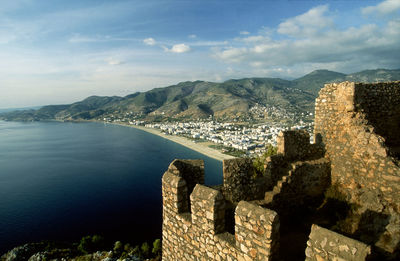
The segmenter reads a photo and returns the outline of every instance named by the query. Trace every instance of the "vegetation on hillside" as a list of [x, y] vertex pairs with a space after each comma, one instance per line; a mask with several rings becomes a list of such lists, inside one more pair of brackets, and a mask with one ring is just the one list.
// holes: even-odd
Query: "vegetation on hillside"
[[274, 146], [270, 144], [268, 144], [266, 151], [262, 155], [255, 158], [254, 158], [253, 162], [254, 170], [254, 176], [256, 177], [260, 177], [264, 176], [265, 172], [264, 166], [266, 161], [267, 157], [277, 154], [277, 147]]
[[220, 83], [198, 81], [181, 83], [167, 87], [154, 89], [143, 93], [136, 93], [123, 97], [107, 97], [91, 96], [82, 101], [67, 105], [53, 105], [45, 106], [37, 110], [26, 110], [2, 113], [0, 119], [27, 121], [52, 120], [83, 120], [102, 119], [106, 117], [123, 116], [129, 115], [129, 119], [145, 119], [151, 121], [156, 120], [160, 121], [168, 119], [183, 120], [212, 117], [220, 119], [230, 120], [234, 118], [246, 118], [250, 109], [257, 105], [263, 106], [268, 110], [281, 110], [297, 114], [313, 112], [314, 108], [314, 100], [324, 83], [344, 81], [372, 82], [400, 80], [400, 70], [392, 70], [378, 69], [364, 71], [347, 75], [326, 70], [318, 70], [292, 81], [275, 78], [249, 78], [234, 80], [230, 80]]
[[0, 257], [0, 261], [5, 261], [12, 257], [12, 260], [27, 260], [34, 255], [36, 259], [31, 260], [47, 260], [60, 259], [80, 261], [89, 261], [102, 260], [106, 259], [111, 261], [114, 260], [145, 260], [157, 261], [161, 260], [161, 240], [159, 239], [154, 240], [152, 244], [145, 242], [135, 246], [133, 246], [129, 243], [124, 243], [120, 241], [113, 243], [99, 235], [83, 236], [80, 241], [75, 243], [64, 243], [49, 241], [45, 241], [37, 243], [32, 243], [21, 246], [11, 250], [7, 253]]

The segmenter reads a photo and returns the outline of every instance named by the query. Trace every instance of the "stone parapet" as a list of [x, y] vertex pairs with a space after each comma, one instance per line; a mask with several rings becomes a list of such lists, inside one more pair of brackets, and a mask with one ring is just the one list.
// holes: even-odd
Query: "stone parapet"
[[198, 184], [194, 189], [192, 194], [190, 195], [191, 201], [191, 205], [192, 221], [200, 226], [203, 230], [207, 231], [211, 234], [216, 234], [224, 232], [225, 228], [225, 201], [222, 195], [219, 191]]
[[[289, 131], [280, 132], [277, 138], [277, 150], [278, 154], [282, 154], [287, 161], [295, 161], [304, 160], [317, 159], [323, 157], [324, 153], [322, 146], [318, 143], [312, 144], [310, 142], [310, 136], [308, 132], [304, 130], [291, 130]], [[315, 139], [318, 141], [321, 139]]]
[[260, 177], [256, 177], [252, 159], [248, 158], [234, 158], [236, 159], [223, 160], [223, 193], [225, 198], [233, 202], [238, 202], [242, 200], [249, 200], [262, 199], [266, 191], [271, 188], [271, 180], [269, 176]]
[[280, 226], [278, 214], [274, 211], [243, 201], [241, 201], [236, 208], [235, 217], [235, 231], [236, 245], [241, 251], [244, 256], [244, 260], [277, 260], [279, 248], [279, 226]]
[[371, 247], [361, 242], [347, 237], [337, 233], [321, 227], [314, 224], [312, 226], [310, 235], [307, 244], [306, 252], [306, 261], [332, 260], [348, 260], [359, 261], [366, 260], [371, 253]]
[[[162, 256], [163, 260], [242, 260], [276, 260], [279, 244], [279, 219], [276, 212], [244, 201], [240, 202], [236, 208], [234, 219], [234, 235], [227, 232], [225, 222], [226, 202], [221, 192], [206, 186], [197, 184], [190, 195], [190, 205], [187, 201], [189, 194], [187, 183], [183, 177], [188, 174], [177, 173], [179, 171], [170, 167], [162, 177], [163, 205], [163, 233]], [[189, 164], [197, 161], [186, 161], [185, 164]]]
[[181, 213], [188, 212], [189, 210], [188, 197], [188, 193], [186, 181], [182, 178], [168, 172], [163, 175], [162, 181], [162, 185], [163, 205], [164, 208], [168, 208], [168, 212], [169, 211], [177, 213]]

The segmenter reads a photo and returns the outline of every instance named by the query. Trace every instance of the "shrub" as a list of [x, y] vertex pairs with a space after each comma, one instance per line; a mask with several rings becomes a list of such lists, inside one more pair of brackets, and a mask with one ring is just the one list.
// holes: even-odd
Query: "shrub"
[[267, 157], [277, 154], [277, 148], [270, 144], [268, 144], [267, 147], [266, 152], [262, 154], [263, 155], [257, 157], [253, 160], [254, 172], [254, 177], [260, 177], [264, 175], [264, 165]]
[[81, 253], [86, 254], [92, 253], [101, 249], [104, 248], [104, 238], [98, 235], [93, 235], [95, 236], [86, 236], [81, 239], [77, 248]]
[[146, 242], [144, 242], [141, 246], [141, 251], [144, 257], [147, 258], [149, 256], [150, 252], [150, 247], [148, 243]]
[[161, 241], [160, 239], [156, 239], [153, 243], [153, 246], [152, 253], [157, 256], [158, 255], [161, 253]]
[[116, 241], [114, 245], [113, 251], [120, 254], [121, 253], [123, 249], [123, 245], [121, 241]]

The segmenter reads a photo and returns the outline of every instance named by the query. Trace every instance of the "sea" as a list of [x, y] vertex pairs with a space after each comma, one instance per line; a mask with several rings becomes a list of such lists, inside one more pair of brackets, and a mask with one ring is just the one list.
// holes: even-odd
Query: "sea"
[[148, 242], [161, 237], [162, 212], [161, 179], [163, 174], [174, 159], [203, 159], [205, 163], [205, 180], [208, 185], [220, 184], [222, 180], [222, 162], [213, 159], [168, 140], [138, 129], [110, 124], [96, 123], [29, 122], [29, 123], [0, 121], [0, 255], [12, 248], [25, 243], [46, 240], [77, 242], [82, 236], [98, 234], [109, 240], [119, 240], [133, 244]]

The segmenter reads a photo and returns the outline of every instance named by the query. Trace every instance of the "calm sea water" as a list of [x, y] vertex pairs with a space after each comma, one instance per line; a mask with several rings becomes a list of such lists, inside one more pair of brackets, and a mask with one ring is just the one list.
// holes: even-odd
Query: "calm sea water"
[[161, 178], [171, 161], [176, 158], [201, 158], [205, 160], [206, 184], [217, 184], [222, 182], [222, 163], [160, 137], [136, 129], [120, 126], [98, 123], [60, 123], [56, 122], [34, 123], [0, 122], [0, 254], [17, 245], [42, 240], [77, 241], [83, 236], [91, 234], [100, 234], [111, 239], [127, 240], [138, 243], [160, 237], [161, 233], [162, 204], [161, 193]]

